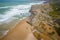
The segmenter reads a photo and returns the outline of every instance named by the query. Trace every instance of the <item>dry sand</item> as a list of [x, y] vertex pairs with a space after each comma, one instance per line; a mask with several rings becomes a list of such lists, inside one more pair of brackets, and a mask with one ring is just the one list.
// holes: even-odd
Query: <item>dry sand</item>
[[0, 40], [37, 40], [33, 35], [30, 28], [32, 27], [27, 23], [25, 19], [23, 20], [17, 24], [15, 28], [9, 31], [7, 35]]

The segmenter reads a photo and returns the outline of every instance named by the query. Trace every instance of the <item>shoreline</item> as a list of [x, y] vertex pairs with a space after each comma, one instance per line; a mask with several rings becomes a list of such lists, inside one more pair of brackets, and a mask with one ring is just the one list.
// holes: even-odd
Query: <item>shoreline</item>
[[[15, 40], [13, 39], [20, 40], [31, 40], [29, 39], [33, 40], [31, 39], [36, 40], [38, 40], [34, 37], [33, 32], [32, 34], [30, 27], [31, 29], [31, 25], [26, 22], [27, 20], [27, 18], [22, 19], [24, 20], [20, 20], [20, 22], [12, 29], [10, 29], [6, 36], [5, 35], [2, 39], [1, 37], [1, 40]], [[17, 35], [16, 36], [16, 34], [17, 34]]]
[[[13, 26], [9, 29], [3, 32], [3, 34], [0, 38], [0, 39], [4, 37], [8, 34], [10, 30], [13, 30], [16, 26], [18, 24], [23, 20], [27, 18], [28, 17], [24, 17], [21, 19], [17, 19], [19, 20], [15, 23], [17, 24], [13, 24], [15, 25]], [[9, 22], [11, 22], [16, 19], [13, 19]], [[7, 25], [8, 25], [8, 24], [7, 23]]]

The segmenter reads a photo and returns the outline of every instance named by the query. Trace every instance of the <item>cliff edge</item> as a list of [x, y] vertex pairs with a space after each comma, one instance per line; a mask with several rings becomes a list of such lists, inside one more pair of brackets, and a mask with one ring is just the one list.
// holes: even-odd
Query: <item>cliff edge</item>
[[59, 28], [60, 26], [55, 22], [54, 21], [52, 17], [50, 16], [50, 12], [54, 11], [53, 10], [52, 6], [48, 3], [44, 3], [46, 4], [37, 5], [39, 4], [35, 5], [32, 5], [31, 9], [30, 10], [31, 15], [30, 16], [27, 22], [32, 26], [33, 26], [32, 29], [33, 27], [32, 31], [35, 37], [39, 40], [42, 40], [40, 39], [45, 40], [60, 40], [59, 38], [60, 38], [56, 30], [56, 28]]

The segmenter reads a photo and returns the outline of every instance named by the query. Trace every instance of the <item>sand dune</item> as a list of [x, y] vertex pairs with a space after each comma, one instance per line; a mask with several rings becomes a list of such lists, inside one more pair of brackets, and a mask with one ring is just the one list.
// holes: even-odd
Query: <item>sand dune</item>
[[22, 20], [22, 21], [18, 23], [14, 29], [10, 30], [10, 31], [6, 36], [1, 39], [2, 40], [37, 40], [33, 35], [30, 29], [31, 26], [25, 21], [27, 20]]

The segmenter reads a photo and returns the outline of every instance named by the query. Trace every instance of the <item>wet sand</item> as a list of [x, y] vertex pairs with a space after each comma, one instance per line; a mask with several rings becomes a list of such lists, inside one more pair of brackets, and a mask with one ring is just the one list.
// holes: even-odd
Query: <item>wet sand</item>
[[9, 31], [7, 35], [0, 40], [37, 40], [33, 35], [30, 28], [31, 28], [31, 25], [28, 24], [25, 19], [24, 20], [20, 20], [22, 21], [20, 22], [16, 25], [16, 27]]

